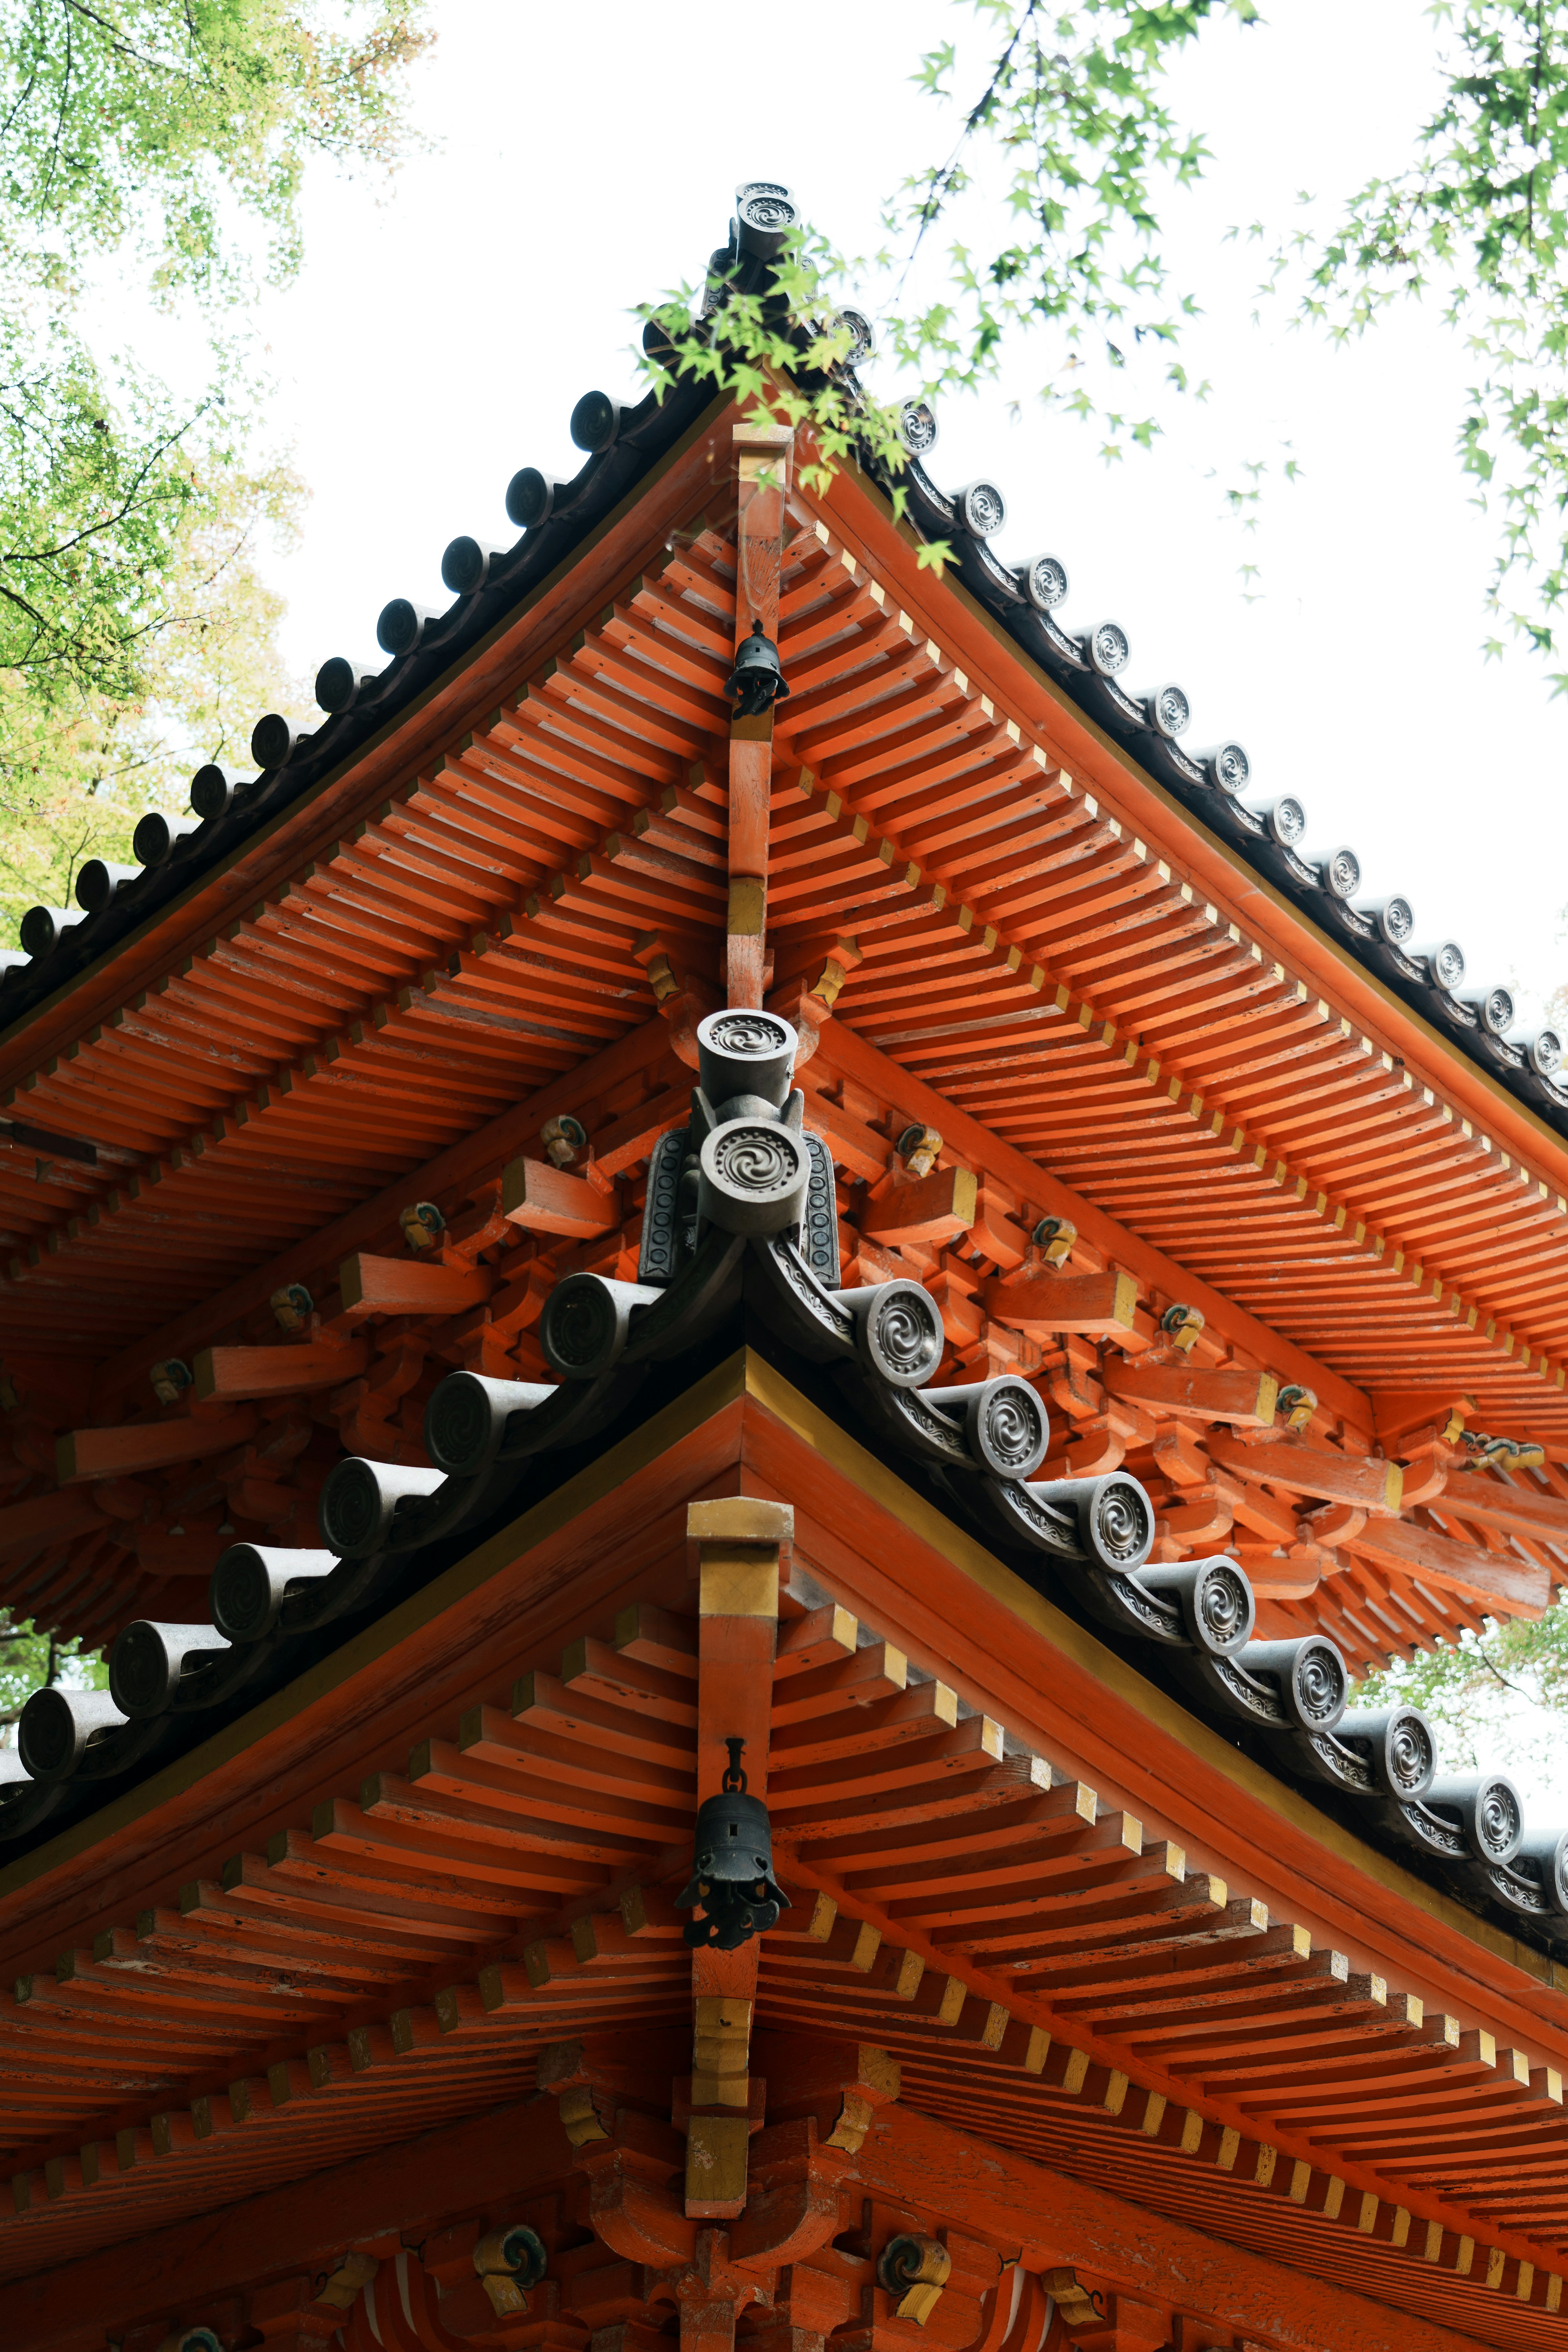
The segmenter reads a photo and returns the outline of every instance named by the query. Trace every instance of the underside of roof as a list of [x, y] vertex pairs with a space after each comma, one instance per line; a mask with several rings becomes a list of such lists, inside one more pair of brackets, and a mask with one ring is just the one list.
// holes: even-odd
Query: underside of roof
[[657, 2061], [689, 2010], [692, 1969], [676, 1899], [690, 1864], [701, 1625], [683, 1532], [693, 1494], [793, 1498], [764, 1773], [777, 1868], [791, 1906], [763, 1941], [756, 2019], [760, 2070], [771, 2034], [796, 2030], [880, 2044], [902, 2067], [900, 2107], [1136, 2199], [1144, 2208], [1507, 2351], [1568, 2342], [1559, 2270], [1568, 2235], [1552, 1996], [1494, 1937], [1310, 1817], [953, 1528], [764, 1364], [731, 1362], [327, 1673], [218, 1738], [195, 1770], [166, 1772], [90, 1846], [68, 1836], [9, 1883], [0, 2032], [0, 2116], [9, 2154], [0, 2194], [0, 2263], [26, 2342], [55, 2277], [98, 2253], [527, 2094], [546, 2046], [633, 2027]]

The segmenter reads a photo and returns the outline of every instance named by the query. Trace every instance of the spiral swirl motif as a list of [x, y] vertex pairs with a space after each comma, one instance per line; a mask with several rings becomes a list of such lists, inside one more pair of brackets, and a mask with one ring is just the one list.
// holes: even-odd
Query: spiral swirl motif
[[934, 1304], [920, 1286], [905, 1280], [885, 1285], [871, 1303], [866, 1324], [866, 1345], [877, 1368], [898, 1386], [921, 1386], [933, 1373], [942, 1353], [943, 1333]]
[[1510, 1783], [1500, 1778], [1484, 1781], [1476, 1804], [1476, 1837], [1489, 1856], [1502, 1862], [1516, 1849], [1523, 1829], [1518, 1795]]
[[878, 2277], [887, 2292], [895, 2294], [920, 2283], [941, 2284], [951, 2273], [951, 2255], [942, 2242], [910, 2234], [895, 2236], [887, 2244], [879, 2261]]
[[552, 507], [554, 486], [540, 469], [529, 466], [519, 470], [510, 483], [506, 497], [508, 517], [520, 528], [535, 530], [548, 519]]
[[125, 1628], [113, 1643], [110, 1660], [111, 1690], [116, 1704], [130, 1717], [161, 1712], [170, 1698], [170, 1664], [163, 1638], [154, 1624], [145, 1621], [136, 1621]]
[[1327, 1642], [1310, 1640], [1300, 1645], [1294, 1665], [1294, 1696], [1301, 1718], [1309, 1725], [1324, 1729], [1331, 1728], [1343, 1712], [1348, 1696], [1348, 1681], [1344, 1665], [1336, 1650]]
[[1541, 1031], [1531, 1039], [1529, 1048], [1529, 1058], [1531, 1068], [1542, 1077], [1550, 1079], [1556, 1076], [1563, 1064], [1564, 1051], [1562, 1040], [1555, 1032], [1548, 1029]]
[[1162, 734], [1171, 738], [1181, 736], [1190, 723], [1191, 712], [1187, 696], [1180, 687], [1171, 684], [1161, 688], [1154, 698], [1154, 716], [1156, 726]]
[[1108, 620], [1099, 625], [1093, 632], [1089, 647], [1090, 658], [1096, 670], [1102, 676], [1113, 677], [1124, 667], [1130, 656], [1130, 643], [1125, 633], [1118, 624]]
[[870, 321], [862, 312], [848, 307], [837, 312], [838, 324], [848, 331], [852, 340], [843, 363], [851, 369], [858, 368], [871, 352], [874, 346], [874, 334]]
[[1250, 779], [1250, 763], [1245, 749], [1237, 742], [1226, 742], [1212, 757], [1210, 762], [1211, 779], [1216, 789], [1228, 796], [1238, 794]]
[[1210, 1646], [1224, 1654], [1240, 1646], [1250, 1635], [1256, 1615], [1250, 1589], [1241, 1571], [1226, 1559], [1210, 1562], [1194, 1592], [1194, 1610]]
[[758, 184], [748, 190], [738, 207], [741, 217], [751, 227], [770, 230], [789, 227], [796, 215], [785, 191], [779, 186]]
[[1004, 527], [1006, 515], [1005, 504], [1002, 492], [994, 483], [979, 479], [968, 486], [963, 495], [962, 509], [964, 527], [973, 536], [983, 539], [990, 537]]
[[613, 1297], [595, 1276], [570, 1276], [551, 1293], [541, 1316], [540, 1339], [546, 1359], [567, 1376], [586, 1376], [598, 1370], [616, 1340], [616, 1320]]
[[1436, 1769], [1436, 1758], [1433, 1733], [1425, 1717], [1414, 1709], [1401, 1709], [1391, 1724], [1385, 1744], [1386, 1769], [1392, 1784], [1401, 1797], [1411, 1801], [1429, 1786]]
[[1136, 1568], [1147, 1556], [1152, 1538], [1152, 1519], [1147, 1496], [1133, 1479], [1113, 1475], [1104, 1479], [1093, 1499], [1091, 1538], [1103, 1564], [1121, 1568]]
[[980, 1411], [978, 1433], [980, 1449], [989, 1466], [1003, 1477], [1026, 1477], [1042, 1461], [1048, 1436], [1046, 1416], [1036, 1392], [1022, 1380], [1002, 1380], [992, 1388]]
[[1462, 950], [1457, 942], [1449, 940], [1441, 943], [1432, 953], [1430, 960], [1431, 975], [1436, 984], [1448, 991], [1456, 990], [1465, 978], [1466, 961]]
[[507, 2273], [525, 2288], [533, 2286], [544, 2278], [548, 2268], [548, 2250], [537, 2233], [528, 2225], [518, 2223], [495, 2235], [497, 2253]]
[[1055, 556], [1045, 554], [1035, 557], [1028, 567], [1026, 583], [1027, 596], [1037, 609], [1044, 612], [1052, 610], [1065, 600], [1068, 592], [1068, 577], [1065, 565]]
[[1304, 835], [1307, 826], [1307, 815], [1302, 804], [1294, 795], [1286, 795], [1275, 803], [1269, 814], [1269, 826], [1274, 839], [1284, 847], [1293, 847]]
[[68, 1769], [77, 1745], [77, 1727], [68, 1700], [57, 1687], [47, 1687], [34, 1693], [24, 1706], [18, 1727], [18, 1747], [26, 1771], [36, 1780], [48, 1780]]
[[491, 1434], [491, 1414], [489, 1398], [473, 1374], [453, 1373], [434, 1391], [426, 1413], [425, 1431], [427, 1448], [437, 1466], [449, 1473], [463, 1473], [482, 1453]]
[[1327, 862], [1323, 874], [1324, 885], [1332, 896], [1347, 901], [1361, 886], [1361, 869], [1359, 860], [1354, 852], [1346, 845], [1335, 850]]
[[1542, 1874], [1550, 1898], [1558, 1911], [1568, 1914], [1568, 1834], [1560, 1837], [1553, 1852], [1546, 1857], [1546, 1864]]
[[1515, 1016], [1514, 1000], [1507, 989], [1500, 986], [1489, 991], [1482, 1011], [1483, 1024], [1491, 1034], [1500, 1037], [1505, 1036], [1513, 1024]]
[[258, 1637], [266, 1627], [273, 1606], [271, 1581], [254, 1545], [234, 1543], [221, 1556], [213, 1573], [209, 1603], [216, 1628], [229, 1643], [243, 1643]]
[[704, 1025], [705, 1039], [717, 1052], [737, 1057], [772, 1057], [785, 1050], [793, 1040], [785, 1024], [771, 1015], [761, 1012], [731, 1011], [713, 1015]]
[[789, 1131], [780, 1127], [738, 1121], [721, 1130], [714, 1139], [710, 1156], [712, 1172], [719, 1181], [738, 1192], [766, 1196], [789, 1188], [799, 1180], [797, 1148]]
[[1385, 939], [1394, 946], [1404, 946], [1412, 937], [1415, 927], [1414, 911], [1408, 900], [1401, 896], [1394, 896], [1384, 904], [1381, 916], [1381, 929]]
[[383, 1499], [374, 1464], [363, 1457], [350, 1456], [340, 1461], [330, 1473], [321, 1491], [317, 1515], [324, 1544], [343, 1557], [353, 1557], [373, 1547], [379, 1538], [383, 1520]]
[[904, 446], [913, 457], [923, 457], [934, 445], [939, 436], [935, 414], [925, 402], [909, 402], [902, 406], [898, 422], [898, 429]]

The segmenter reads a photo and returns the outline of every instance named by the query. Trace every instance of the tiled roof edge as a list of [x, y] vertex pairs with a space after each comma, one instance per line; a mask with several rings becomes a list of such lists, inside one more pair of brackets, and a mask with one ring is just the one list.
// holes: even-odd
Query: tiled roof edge
[[[215, 813], [181, 821], [153, 813], [138, 824], [134, 845], [142, 870], [124, 873], [100, 865], [102, 901], [89, 912], [38, 908], [23, 919], [54, 934], [35, 952], [0, 953], [0, 1037], [16, 1029], [48, 998], [82, 975], [204, 876], [217, 867], [259, 827], [300, 802], [508, 619], [668, 453], [714, 397], [711, 384], [682, 383], [660, 404], [651, 391], [636, 407], [622, 407], [613, 446], [589, 457], [572, 481], [554, 485], [550, 511], [510, 549], [489, 553], [481, 584], [435, 616], [395, 599], [418, 633], [413, 646], [360, 680], [352, 703], [310, 732], [290, 737], [281, 755], [255, 776], [235, 779], [213, 765], [198, 771], [192, 795], [222, 802]], [[286, 732], [286, 722], [275, 718], [259, 721], [255, 735]]]
[[[989, 480], [973, 481], [951, 493], [942, 491], [922, 460], [936, 438], [935, 419], [922, 403], [904, 412], [912, 452], [901, 480], [911, 521], [925, 540], [949, 542], [962, 583], [1018, 647], [1082, 710], [1262, 877], [1279, 889], [1339, 946], [1559, 1134], [1568, 1138], [1568, 1087], [1558, 1082], [1564, 1044], [1554, 1029], [1517, 1032], [1514, 1000], [1508, 988], [1468, 983], [1461, 946], [1446, 937], [1417, 945], [1413, 910], [1400, 894], [1374, 899], [1363, 894], [1360, 859], [1347, 844], [1320, 860], [1300, 855], [1307, 814], [1292, 794], [1264, 802], [1245, 800], [1252, 766], [1243, 745], [1231, 740], [1195, 751], [1183, 746], [1189, 711], [1184, 691], [1172, 682], [1132, 693], [1120, 682], [1131, 652], [1126, 634], [1111, 620], [1070, 632], [1056, 615], [1068, 593], [1068, 568], [1050, 552], [1010, 568], [987, 544], [1006, 519], [1005, 498]], [[867, 470], [890, 491], [889, 476], [868, 458]]]

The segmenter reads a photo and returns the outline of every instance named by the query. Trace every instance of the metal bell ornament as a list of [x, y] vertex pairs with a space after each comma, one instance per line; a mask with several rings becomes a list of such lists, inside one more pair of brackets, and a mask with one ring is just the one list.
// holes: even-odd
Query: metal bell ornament
[[775, 701], [788, 696], [791, 690], [782, 673], [777, 644], [764, 634], [761, 618], [755, 618], [750, 636], [743, 640], [737, 652], [734, 668], [723, 690], [735, 698], [734, 717], [755, 717], [765, 713]]
[[739, 1760], [744, 1741], [733, 1737], [726, 1741], [731, 1758], [719, 1792], [700, 1806], [695, 1827], [693, 1874], [676, 1907], [691, 1909], [700, 1903], [707, 1916], [688, 1924], [682, 1932], [686, 1945], [731, 1950], [774, 1925], [789, 1900], [773, 1877], [771, 1825], [764, 1803], [746, 1793], [747, 1780]]

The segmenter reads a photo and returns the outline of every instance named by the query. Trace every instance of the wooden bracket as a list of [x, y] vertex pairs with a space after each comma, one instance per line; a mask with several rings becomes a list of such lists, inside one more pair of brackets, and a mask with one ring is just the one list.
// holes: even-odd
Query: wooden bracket
[[[761, 1008], [765, 983], [766, 912], [773, 729], [772, 709], [756, 717], [738, 716], [731, 722], [729, 758], [728, 866], [730, 891], [726, 934], [727, 1001], [732, 1007]], [[765, 635], [777, 641], [782, 553], [793, 432], [768, 420], [738, 424], [733, 429], [738, 515], [735, 638], [737, 650], [759, 622]]]
[[[781, 1574], [794, 1530], [793, 1507], [737, 1495], [695, 1503], [688, 1510], [688, 1539], [696, 1547], [699, 1591], [698, 1701], [698, 1795], [700, 1802], [719, 1793], [730, 1759], [729, 1740], [740, 1738], [749, 1794], [765, 1798]], [[731, 1953], [699, 1947], [692, 1958], [694, 2019], [692, 2108], [687, 2128], [687, 2213], [705, 2219], [734, 2217], [745, 2207], [751, 2104], [748, 2052], [760, 1948], [754, 1937]], [[699, 2099], [699, 2088], [713, 2090], [713, 2097]]]

